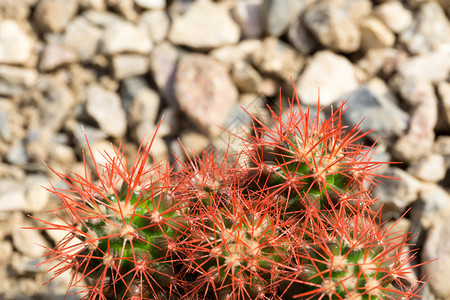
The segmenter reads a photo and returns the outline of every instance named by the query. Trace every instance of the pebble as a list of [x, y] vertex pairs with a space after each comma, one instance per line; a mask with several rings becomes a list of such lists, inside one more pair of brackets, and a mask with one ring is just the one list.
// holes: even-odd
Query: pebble
[[450, 129], [450, 83], [448, 82], [442, 81], [437, 84], [437, 92], [439, 100], [439, 115], [437, 128], [442, 130], [445, 131], [449, 131]]
[[432, 227], [428, 232], [424, 246], [422, 250], [422, 260], [425, 261], [438, 260], [424, 265], [424, 271], [432, 275], [429, 279], [428, 283], [434, 295], [442, 299], [448, 299], [450, 296], [450, 286], [447, 281], [450, 276], [450, 212], [448, 209], [445, 215], [439, 218], [434, 219]]
[[34, 44], [33, 40], [31, 38], [19, 24], [14, 20], [9, 19], [1, 20], [0, 18], [0, 63], [13, 64], [25, 64], [31, 56], [33, 50]]
[[419, 6], [418, 11], [414, 16], [412, 25], [401, 34], [399, 38], [402, 43], [406, 45], [408, 51], [414, 54], [421, 54], [439, 49], [441, 46], [450, 44], [450, 21], [438, 3], [432, 1], [428, 1]]
[[448, 135], [440, 135], [442, 136], [438, 136], [433, 146], [433, 151], [436, 153], [444, 156], [445, 160], [446, 169], [450, 169], [450, 136]]
[[320, 43], [324, 46], [330, 49], [339, 52], [350, 53], [359, 49], [361, 40], [361, 33], [356, 23], [344, 13], [340, 9], [337, 3], [332, 1], [317, 1], [307, 10], [304, 16], [304, 21], [306, 26]]
[[289, 42], [303, 55], [310, 54], [319, 47], [319, 44], [305, 25], [302, 19], [300, 18], [291, 24], [288, 30], [287, 34]]
[[157, 119], [160, 103], [160, 98], [157, 92], [151, 89], [142, 77], [135, 77], [123, 81], [121, 96], [124, 106], [129, 116], [129, 122], [132, 126], [142, 122], [146, 122], [155, 123]]
[[233, 64], [231, 72], [231, 77], [234, 83], [240, 91], [248, 93], [255, 92], [253, 93], [258, 93], [263, 80], [262, 76], [252, 67], [252, 65], [244, 61], [238, 61]]
[[450, 70], [450, 49], [441, 49], [443, 50], [430, 52], [423, 54], [411, 57], [407, 60], [403, 60], [398, 66], [398, 74], [396, 75], [406, 78], [414, 78], [426, 81], [436, 82], [437, 81], [446, 81], [448, 77]]
[[166, 0], [135, 0], [136, 5], [145, 9], [164, 9], [166, 6]]
[[383, 204], [383, 212], [388, 217], [393, 215], [398, 216], [412, 203], [418, 199], [420, 188], [420, 181], [400, 168], [391, 166], [384, 169], [380, 172], [380, 174], [387, 177], [379, 178], [380, 182], [374, 191], [374, 196], [380, 199], [380, 204]]
[[170, 103], [175, 103], [175, 98], [174, 94], [173, 85], [178, 58], [178, 52], [176, 48], [168, 42], [164, 42], [156, 46], [152, 51], [150, 57], [150, 72], [155, 83], [162, 94], [166, 99]]
[[237, 61], [243, 61], [249, 59], [252, 53], [253, 53], [262, 47], [262, 40], [250, 39], [252, 40], [244, 40], [236, 45], [230, 45], [215, 49], [210, 52], [210, 56], [230, 66]]
[[193, 2], [182, 16], [175, 16], [169, 34], [169, 40], [174, 44], [187, 46], [196, 49], [204, 49], [206, 50], [223, 46], [238, 43], [240, 36], [240, 29], [231, 16], [227, 8], [223, 5], [214, 3], [207, 0], [202, 0]]
[[138, 26], [144, 30], [152, 40], [153, 42], [158, 43], [162, 42], [167, 36], [170, 26], [170, 21], [169, 17], [166, 12], [159, 10], [153, 11], [147, 11], [143, 13], [140, 17], [138, 21]]
[[434, 131], [437, 121], [437, 100], [433, 86], [429, 83], [423, 82], [411, 81], [409, 85], [403, 84], [400, 92], [403, 99], [407, 101], [415, 107], [411, 115], [408, 129], [405, 135], [401, 136], [394, 144], [392, 151], [399, 159], [405, 162], [416, 162], [421, 158], [429, 154], [433, 144], [435, 136]]
[[346, 105], [348, 107], [348, 111], [344, 115], [344, 121], [351, 126], [355, 126], [362, 121], [360, 128], [365, 132], [369, 130], [374, 130], [368, 135], [372, 140], [376, 140], [379, 136], [383, 141], [389, 141], [389, 138], [401, 136], [400, 135], [407, 129], [409, 117], [407, 113], [403, 111], [386, 97], [384, 95], [380, 95], [370, 89], [369, 85], [362, 85], [345, 97], [345, 98], [349, 99]]
[[38, 27], [43, 31], [49, 31], [54, 33], [58, 33], [62, 31], [66, 26], [71, 19], [76, 13], [78, 9], [78, 0], [40, 0], [37, 5], [34, 12], [34, 18]]
[[429, 182], [438, 182], [445, 178], [446, 170], [444, 157], [438, 154], [432, 153], [422, 158], [417, 162], [413, 164], [408, 168], [408, 172], [414, 176], [422, 181]]
[[103, 48], [102, 46], [103, 53], [110, 55], [115, 54], [126, 52], [135, 53], [145, 54], [149, 54], [153, 47], [153, 43], [147, 33], [142, 29], [128, 22], [121, 21], [113, 24], [105, 29], [103, 40]]
[[260, 38], [264, 34], [263, 15], [264, 13], [263, 0], [243, 0], [241, 1], [237, 1], [233, 9], [233, 15], [235, 18], [241, 29], [243, 38], [248, 39]]
[[302, 12], [306, 7], [310, 1], [306, 0], [288, 0], [282, 1], [272, 0], [264, 1], [266, 16], [266, 30], [269, 35], [278, 37], [282, 35], [287, 29], [290, 24], [299, 17]]
[[50, 198], [50, 194], [44, 187], [49, 187], [49, 181], [47, 177], [43, 175], [32, 175], [27, 177], [24, 184], [26, 188], [25, 191], [25, 196], [27, 204], [27, 211], [33, 213], [37, 213], [41, 212], [45, 210]]
[[346, 94], [356, 89], [358, 85], [354, 68], [350, 61], [343, 56], [334, 53], [328, 50], [317, 51], [312, 57], [299, 77], [295, 85], [302, 103], [309, 106], [317, 105], [317, 101], [320, 87], [320, 103], [322, 107], [330, 104]]
[[0, 212], [5, 213], [5, 212], [10, 213], [14, 211], [21, 211], [19, 210], [27, 211], [28, 205], [25, 196], [25, 190], [23, 185], [16, 181], [11, 179], [2, 179], [0, 182]]
[[74, 63], [78, 60], [78, 55], [76, 51], [72, 47], [57, 41], [51, 41], [46, 44], [40, 61], [39, 68], [42, 71], [46, 72], [51, 71], [59, 67], [67, 64]]
[[394, 34], [383, 22], [378, 19], [374, 17], [368, 17], [363, 20], [360, 24], [361, 36], [361, 49], [366, 51], [370, 49], [377, 48], [385, 48], [392, 47], [394, 44], [396, 39]]
[[374, 15], [382, 21], [395, 33], [400, 33], [409, 27], [412, 23], [413, 19], [413, 15], [411, 11], [405, 8], [401, 1], [389, 1], [376, 6], [374, 9]]
[[12, 232], [12, 239], [14, 247], [21, 253], [29, 257], [34, 258], [41, 258], [47, 251], [46, 247], [48, 248], [50, 246], [46, 239], [42, 236], [38, 230], [32, 229], [26, 229], [22, 227], [32, 227], [32, 225], [28, 218], [26, 220], [22, 213], [23, 212], [15, 211], [10, 217], [10, 224]]
[[127, 127], [127, 122], [125, 113], [122, 107], [120, 97], [115, 92], [107, 90], [98, 85], [93, 84], [87, 89], [87, 99], [86, 108], [87, 112], [98, 124], [101, 129], [107, 134], [114, 137], [121, 137], [125, 134]]
[[433, 224], [436, 218], [443, 214], [445, 215], [450, 209], [450, 196], [448, 192], [443, 188], [437, 184], [433, 183], [422, 183], [420, 191], [420, 198], [424, 204], [420, 211], [421, 214], [420, 219], [420, 223], [425, 229], [429, 229]]
[[114, 76], [117, 80], [121, 80], [127, 78], [145, 74], [148, 70], [148, 58], [144, 56], [135, 54], [120, 54], [112, 56], [112, 65]]
[[74, 49], [78, 55], [81, 61], [91, 61], [94, 57], [98, 51], [103, 31], [88, 21], [83, 17], [76, 17], [68, 24], [64, 38], [66, 44]]
[[304, 64], [304, 60], [302, 56], [298, 55], [297, 51], [287, 44], [273, 37], [269, 37], [264, 40], [261, 48], [255, 51], [251, 56], [252, 63], [263, 73], [269, 75], [273, 75], [285, 81], [290, 82], [290, 78], [296, 78]]
[[238, 93], [229, 76], [227, 68], [219, 62], [205, 55], [197, 54], [191, 54], [185, 56], [180, 60], [175, 80], [175, 94], [181, 110], [194, 121], [197, 126], [203, 131], [210, 134], [216, 133], [221, 130], [216, 126], [221, 126], [226, 119], [228, 114], [233, 106], [237, 102]]

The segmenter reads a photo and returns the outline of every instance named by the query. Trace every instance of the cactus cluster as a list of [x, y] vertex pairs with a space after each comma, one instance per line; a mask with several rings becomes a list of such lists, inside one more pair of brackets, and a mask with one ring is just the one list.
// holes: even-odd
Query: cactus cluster
[[346, 128], [342, 122], [344, 104], [324, 119], [320, 108], [313, 118], [309, 110], [303, 111], [294, 95], [287, 108], [279, 113], [271, 111], [273, 124], [265, 125], [253, 116], [252, 134], [243, 139], [242, 151], [237, 155], [225, 155], [220, 159], [210, 150], [179, 164], [180, 171], [149, 164], [147, 160], [151, 146], [143, 144], [133, 164], [129, 166], [122, 148], [113, 155], [103, 153], [106, 163], [100, 164], [93, 160], [93, 174], [58, 174], [68, 187], [64, 189], [50, 189], [62, 200], [62, 207], [52, 212], [65, 223], [42, 221], [47, 225], [39, 229], [66, 231], [67, 236], [48, 252], [48, 263], [55, 261], [56, 275], [72, 270], [71, 287], [82, 287], [86, 299], [369, 299], [410, 299], [416, 296], [423, 284], [412, 275], [414, 253], [408, 249], [408, 235], [400, 235], [381, 225], [380, 211], [374, 211], [370, 188], [378, 182], [375, 172], [384, 164], [372, 161], [373, 148], [362, 145], [361, 140], [365, 135], [358, 127]]

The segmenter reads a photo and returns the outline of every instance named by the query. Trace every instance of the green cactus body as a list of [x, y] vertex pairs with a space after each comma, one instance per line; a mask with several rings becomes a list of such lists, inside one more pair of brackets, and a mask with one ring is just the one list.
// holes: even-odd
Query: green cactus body
[[152, 289], [146, 288], [147, 292], [154, 293], [168, 287], [175, 280], [174, 267], [170, 262], [169, 251], [172, 244], [186, 228], [183, 208], [174, 203], [172, 197], [165, 192], [160, 191], [154, 192], [150, 189], [137, 190], [129, 188], [128, 184], [124, 183], [119, 191], [111, 193], [106, 198], [97, 200], [96, 214], [91, 214], [81, 220], [81, 229], [89, 238], [88, 242], [93, 243], [94, 247], [87, 248], [78, 256], [81, 266], [78, 268], [91, 270], [88, 277], [95, 281], [105, 276], [105, 270], [102, 265], [106, 267], [106, 277], [112, 278], [114, 287], [108, 296], [120, 299], [125, 295], [129, 296], [143, 291], [133, 282], [139, 278], [137, 272], [144, 270], [151, 282], [146, 282], [153, 285]]

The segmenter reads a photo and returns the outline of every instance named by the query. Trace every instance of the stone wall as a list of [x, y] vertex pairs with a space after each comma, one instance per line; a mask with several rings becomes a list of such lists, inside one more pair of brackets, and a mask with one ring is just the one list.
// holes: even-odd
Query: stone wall
[[[365, 142], [372, 143], [378, 139], [378, 160], [401, 161], [386, 168], [383, 174], [403, 180], [387, 180], [375, 193], [384, 205], [385, 217], [395, 219], [407, 211], [406, 218], [397, 224], [399, 231], [411, 231], [417, 235], [413, 240], [422, 249], [415, 263], [440, 257], [439, 261], [422, 267], [418, 276], [431, 272], [430, 284], [423, 290], [425, 299], [450, 299], [450, 229], [450, 51], [450, 0], [403, 0], [219, 0], [0, 0], [0, 299], [64, 299], [69, 273], [42, 287], [52, 275], [45, 273], [47, 266], [33, 267], [41, 261], [46, 249], [35, 245], [50, 246], [63, 237], [58, 233], [19, 229], [37, 225], [27, 215], [49, 218], [45, 213], [59, 204], [43, 187], [54, 185], [63, 187], [46, 165], [60, 172], [83, 169], [82, 151], [87, 149], [84, 133], [93, 149], [106, 150], [122, 141], [131, 155], [142, 140], [148, 141], [159, 126], [152, 151], [155, 160], [164, 159], [170, 153], [177, 157], [183, 153], [177, 138], [184, 143], [186, 149], [197, 151], [210, 144], [223, 150], [229, 137], [218, 128], [223, 127], [239, 135], [239, 127], [250, 121], [240, 105], [264, 119], [267, 103], [276, 109], [280, 86], [284, 105], [292, 92], [291, 79], [304, 106], [315, 107], [319, 88], [322, 106], [349, 99], [345, 122], [351, 126], [361, 121], [363, 130], [374, 129]], [[67, 299], [79, 299], [79, 295], [72, 295]]]

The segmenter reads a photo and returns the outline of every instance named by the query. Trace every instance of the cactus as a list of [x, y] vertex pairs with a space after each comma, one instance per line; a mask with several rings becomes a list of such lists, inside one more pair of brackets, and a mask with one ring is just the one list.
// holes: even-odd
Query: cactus
[[43, 221], [48, 226], [40, 229], [65, 231], [68, 235], [53, 249], [49, 249], [47, 262], [63, 260], [56, 271], [57, 275], [73, 269], [72, 286], [83, 286], [83, 280], [87, 280], [86, 299], [359, 299], [409, 299], [415, 297], [422, 285], [420, 280], [411, 279], [409, 275], [414, 254], [407, 249], [409, 236], [394, 237], [391, 229], [382, 229], [379, 211], [373, 211], [372, 204], [376, 202], [370, 195], [371, 186], [378, 182], [375, 172], [384, 164], [371, 161], [374, 149], [358, 142], [366, 135], [356, 126], [349, 129], [342, 124], [344, 103], [325, 120], [321, 120], [322, 108], [313, 118], [310, 111], [302, 111], [297, 98], [293, 97], [287, 109], [277, 114], [272, 110], [273, 127], [266, 126], [253, 117], [253, 134], [243, 139], [244, 149], [236, 157], [228, 154], [219, 161], [212, 151], [206, 151], [180, 165], [182, 171], [174, 172], [168, 167], [163, 173], [161, 166], [148, 166], [147, 159], [151, 145], [141, 146], [138, 157], [130, 169], [120, 147], [113, 156], [104, 153], [105, 164], [101, 165], [94, 160], [96, 182], [86, 174], [57, 175], [68, 185], [67, 189], [51, 189], [63, 202], [61, 209], [52, 212], [64, 221], [64, 225]]

